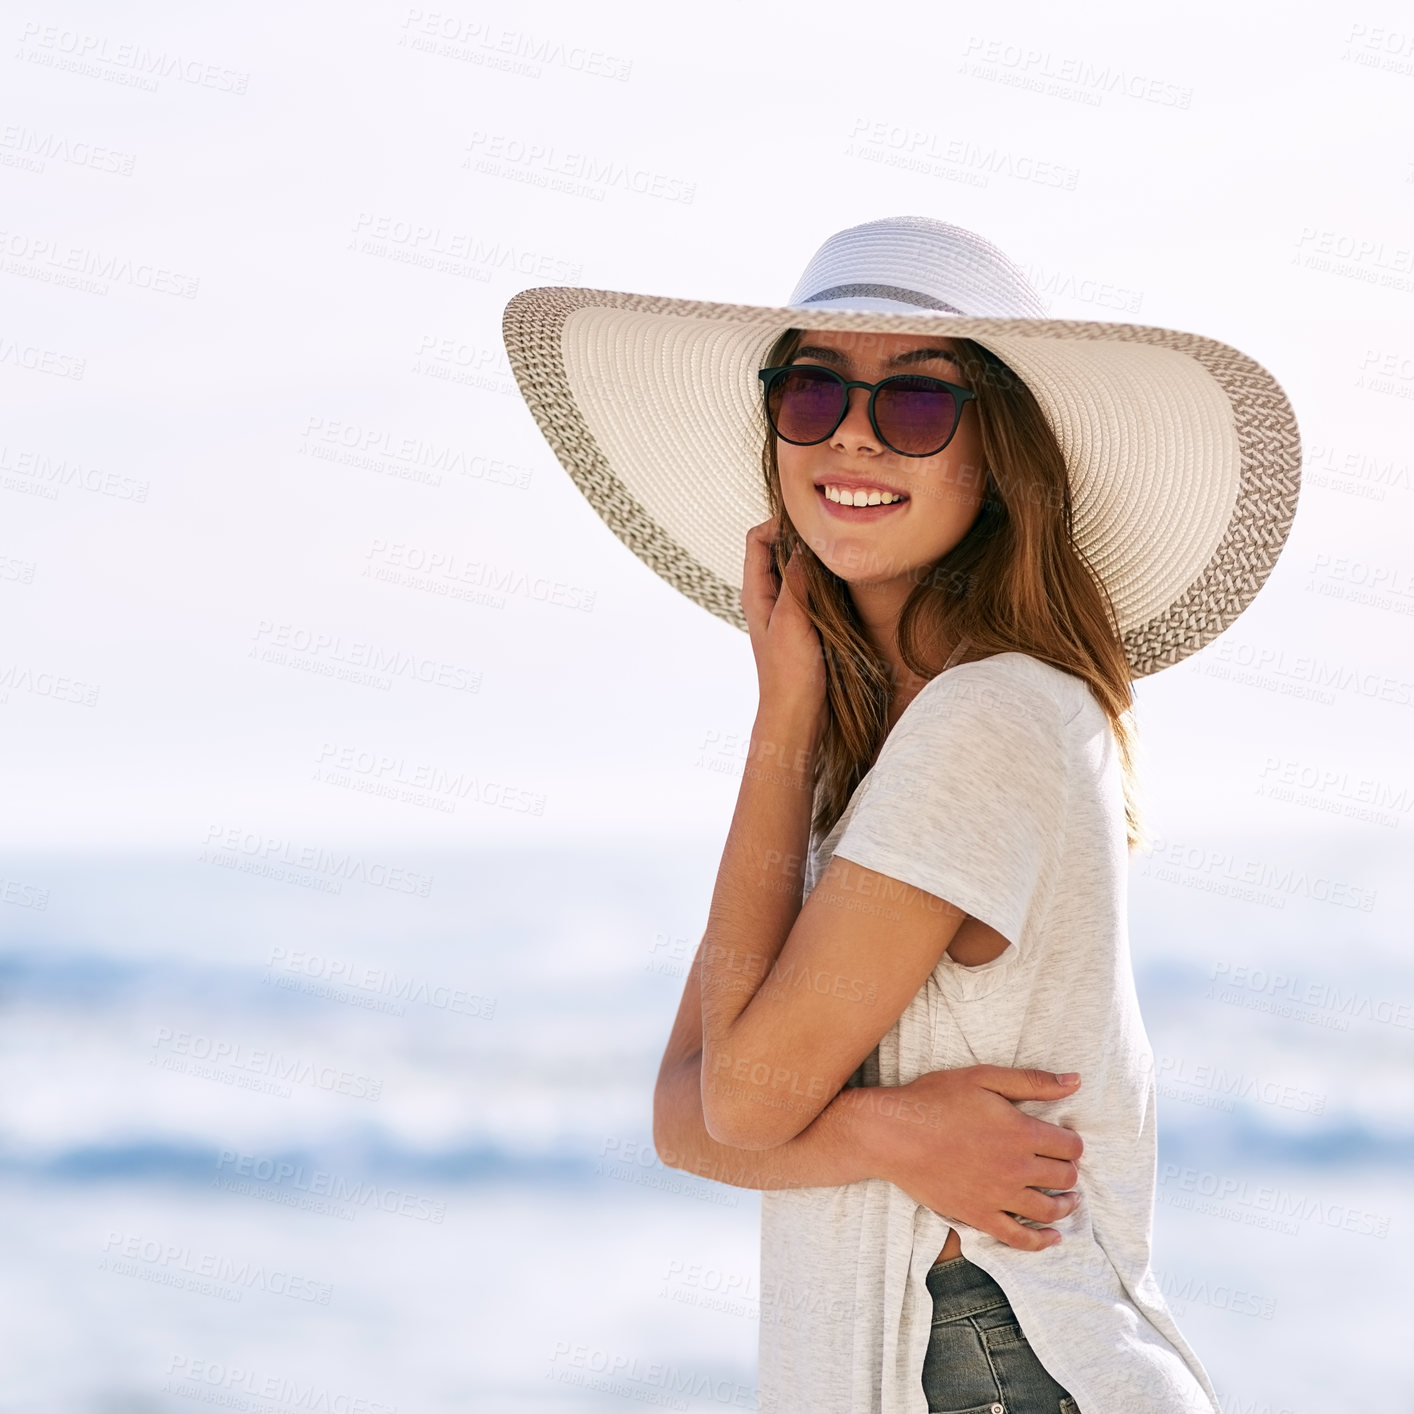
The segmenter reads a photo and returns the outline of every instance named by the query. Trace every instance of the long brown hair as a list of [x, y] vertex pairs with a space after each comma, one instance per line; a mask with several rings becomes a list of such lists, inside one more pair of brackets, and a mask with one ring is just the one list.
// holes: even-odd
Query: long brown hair
[[[1083, 678], [1111, 722], [1122, 770], [1128, 847], [1147, 846], [1135, 763], [1136, 745], [1130, 672], [1109, 594], [1073, 538], [1070, 483], [1060, 445], [1030, 389], [1005, 362], [972, 339], [952, 340], [979, 418], [985, 477], [981, 507], [970, 529], [954, 548], [913, 576], [917, 581], [902, 610], [897, 628], [899, 655], [911, 672], [928, 680], [939, 671], [937, 644], [967, 638], [960, 662], [1009, 651], [1022, 652]], [[771, 512], [778, 522], [780, 541], [801, 559], [808, 596], [807, 609], [825, 648], [829, 718], [815, 767], [815, 807], [811, 828], [823, 837], [837, 821], [886, 737], [893, 673], [866, 636], [846, 580], [827, 568], [796, 532], [781, 496], [775, 437], [767, 427], [761, 463]], [[789, 329], [774, 343], [762, 366], [786, 365], [801, 342], [804, 330]]]

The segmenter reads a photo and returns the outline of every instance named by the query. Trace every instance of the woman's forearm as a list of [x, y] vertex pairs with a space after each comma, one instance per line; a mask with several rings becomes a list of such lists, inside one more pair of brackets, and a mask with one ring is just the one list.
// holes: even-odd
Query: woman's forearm
[[[713, 1096], [723, 1067], [730, 1067], [733, 1033], [779, 955], [802, 907], [804, 866], [809, 843], [814, 761], [820, 738], [820, 723], [803, 710], [761, 707], [754, 723], [736, 808], [720, 864], [701, 951], [702, 1042]], [[722, 1115], [713, 1108], [713, 1130], [722, 1133]]]
[[878, 1093], [857, 1087], [845, 1087], [799, 1135], [781, 1145], [764, 1149], [740, 1149], [717, 1142], [709, 1135], [703, 1118], [701, 1072], [702, 1057], [700, 1053], [678, 1064], [660, 1084], [655, 1100], [655, 1148], [665, 1165], [736, 1187], [760, 1190], [842, 1185], [881, 1176], [871, 1134], [869, 1097]]

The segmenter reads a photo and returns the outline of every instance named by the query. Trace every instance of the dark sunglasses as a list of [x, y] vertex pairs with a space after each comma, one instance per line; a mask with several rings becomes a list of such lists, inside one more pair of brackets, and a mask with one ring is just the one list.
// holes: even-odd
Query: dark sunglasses
[[767, 418], [775, 435], [794, 445], [814, 445], [832, 436], [847, 414], [850, 389], [869, 389], [868, 416], [875, 435], [893, 452], [910, 457], [933, 456], [945, 448], [956, 431], [965, 402], [977, 395], [969, 389], [935, 378], [912, 374], [895, 375], [875, 384], [847, 379], [833, 369], [819, 365], [799, 364], [760, 369]]

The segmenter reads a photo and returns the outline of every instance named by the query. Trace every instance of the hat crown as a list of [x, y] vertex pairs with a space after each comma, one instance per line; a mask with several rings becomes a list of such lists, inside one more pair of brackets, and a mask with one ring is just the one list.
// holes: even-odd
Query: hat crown
[[1046, 306], [1019, 266], [989, 240], [961, 227], [926, 217], [908, 216], [879, 219], [842, 230], [828, 238], [808, 263], [789, 300], [788, 307], [831, 308], [876, 311], [923, 312], [995, 318], [1046, 318]]

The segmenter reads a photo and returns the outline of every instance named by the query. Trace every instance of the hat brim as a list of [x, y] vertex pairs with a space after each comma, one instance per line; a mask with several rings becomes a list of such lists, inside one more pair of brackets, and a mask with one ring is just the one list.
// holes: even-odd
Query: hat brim
[[746, 531], [769, 515], [759, 464], [766, 428], [757, 374], [769, 345], [788, 327], [966, 336], [997, 354], [1027, 383], [1054, 429], [1071, 476], [1075, 538], [1110, 594], [1134, 679], [1187, 658], [1225, 630], [1252, 601], [1275, 564], [1294, 518], [1300, 483], [1300, 438], [1293, 409], [1273, 375], [1239, 350], [1204, 336], [1138, 324], [716, 303], [554, 285], [520, 291], [505, 306], [503, 335], [512, 372], [541, 432], [582, 493], [623, 544], [684, 595], [740, 630], [746, 627], [739, 600]]

